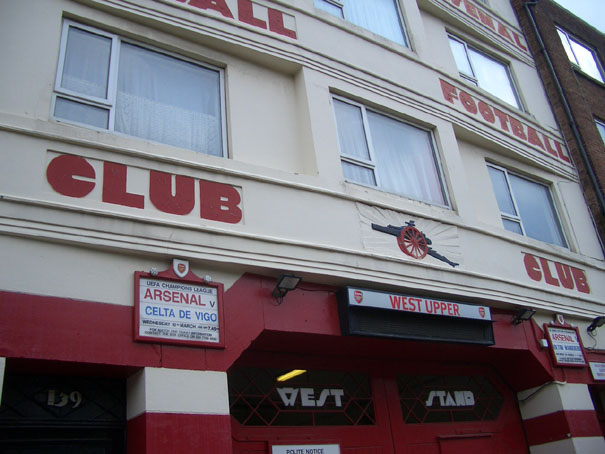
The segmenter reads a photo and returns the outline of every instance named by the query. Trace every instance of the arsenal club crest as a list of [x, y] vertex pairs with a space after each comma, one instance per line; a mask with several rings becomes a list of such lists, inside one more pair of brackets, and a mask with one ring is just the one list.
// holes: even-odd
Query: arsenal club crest
[[478, 310], [481, 317], [484, 318], [486, 313], [484, 307], [479, 307], [479, 309]]
[[363, 292], [359, 290], [356, 290], [354, 293], [354, 298], [357, 304], [361, 304], [361, 303], [363, 299]]
[[177, 259], [173, 259], [173, 270], [176, 275], [181, 278], [184, 278], [189, 272], [189, 265], [188, 261]]
[[440, 261], [454, 268], [458, 268], [462, 258], [459, 235], [457, 227], [437, 220], [423, 219], [411, 219], [402, 213], [358, 203], [357, 206], [362, 227], [362, 240], [365, 249], [381, 255], [413, 260], [433, 265]]
[[401, 252], [410, 257], [417, 259], [423, 259], [427, 254], [454, 267], [460, 265], [452, 261], [443, 255], [434, 250], [431, 246], [432, 242], [424, 233], [416, 228], [415, 221], [411, 220], [404, 226], [396, 226], [392, 225], [384, 226], [373, 223], [371, 225], [372, 229], [384, 233], [397, 237], [397, 242]]

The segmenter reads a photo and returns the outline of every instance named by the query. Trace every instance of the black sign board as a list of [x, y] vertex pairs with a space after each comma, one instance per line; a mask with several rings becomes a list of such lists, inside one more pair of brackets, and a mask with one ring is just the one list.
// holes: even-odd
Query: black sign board
[[344, 335], [356, 335], [416, 340], [452, 342], [485, 345], [495, 344], [490, 311], [487, 306], [483, 306], [382, 292], [371, 290], [346, 287], [338, 295], [341, 330]]

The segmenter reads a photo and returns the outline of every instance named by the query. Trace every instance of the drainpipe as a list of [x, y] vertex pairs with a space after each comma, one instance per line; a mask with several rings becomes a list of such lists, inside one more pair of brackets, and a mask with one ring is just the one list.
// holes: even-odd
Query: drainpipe
[[580, 136], [576, 123], [564, 93], [554, 69], [552, 62], [547, 52], [542, 38], [537, 26], [532, 12], [529, 6], [534, 6], [538, 4], [538, 0], [524, 2], [524, 7], [529, 18], [531, 25], [539, 44], [541, 52], [544, 56], [551, 74], [555, 83], [557, 91], [560, 97], [567, 117], [571, 127], [574, 138], [577, 142], [582, 159], [585, 165], [596, 195], [601, 214], [605, 216], [605, 200], [603, 194], [600, 189], [597, 179]]

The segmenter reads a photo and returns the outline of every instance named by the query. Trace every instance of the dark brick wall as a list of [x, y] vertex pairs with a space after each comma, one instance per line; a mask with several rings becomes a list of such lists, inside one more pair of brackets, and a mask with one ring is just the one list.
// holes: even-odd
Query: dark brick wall
[[588, 168], [580, 152], [580, 147], [573, 133], [572, 123], [565, 112], [564, 105], [558, 92], [556, 82], [552, 75], [524, 5], [528, 4], [559, 82], [564, 92], [578, 132], [596, 178], [600, 193], [605, 195], [605, 146], [595, 125], [594, 118], [605, 120], [605, 85], [584, 74], [571, 66], [556, 29], [557, 25], [596, 51], [602, 68], [605, 68], [605, 35], [570, 13], [550, 0], [529, 1], [525, 0], [511, 0], [543, 81], [557, 120], [565, 136], [570, 153], [577, 168], [586, 200], [595, 221], [602, 243], [605, 243], [605, 215], [598, 201], [595, 187], [589, 177]]

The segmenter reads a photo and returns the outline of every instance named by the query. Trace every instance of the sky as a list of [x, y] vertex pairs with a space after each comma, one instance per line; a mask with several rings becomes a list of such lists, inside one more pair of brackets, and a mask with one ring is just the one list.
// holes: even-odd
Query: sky
[[553, 0], [557, 3], [603, 33], [605, 33], [605, 0]]

